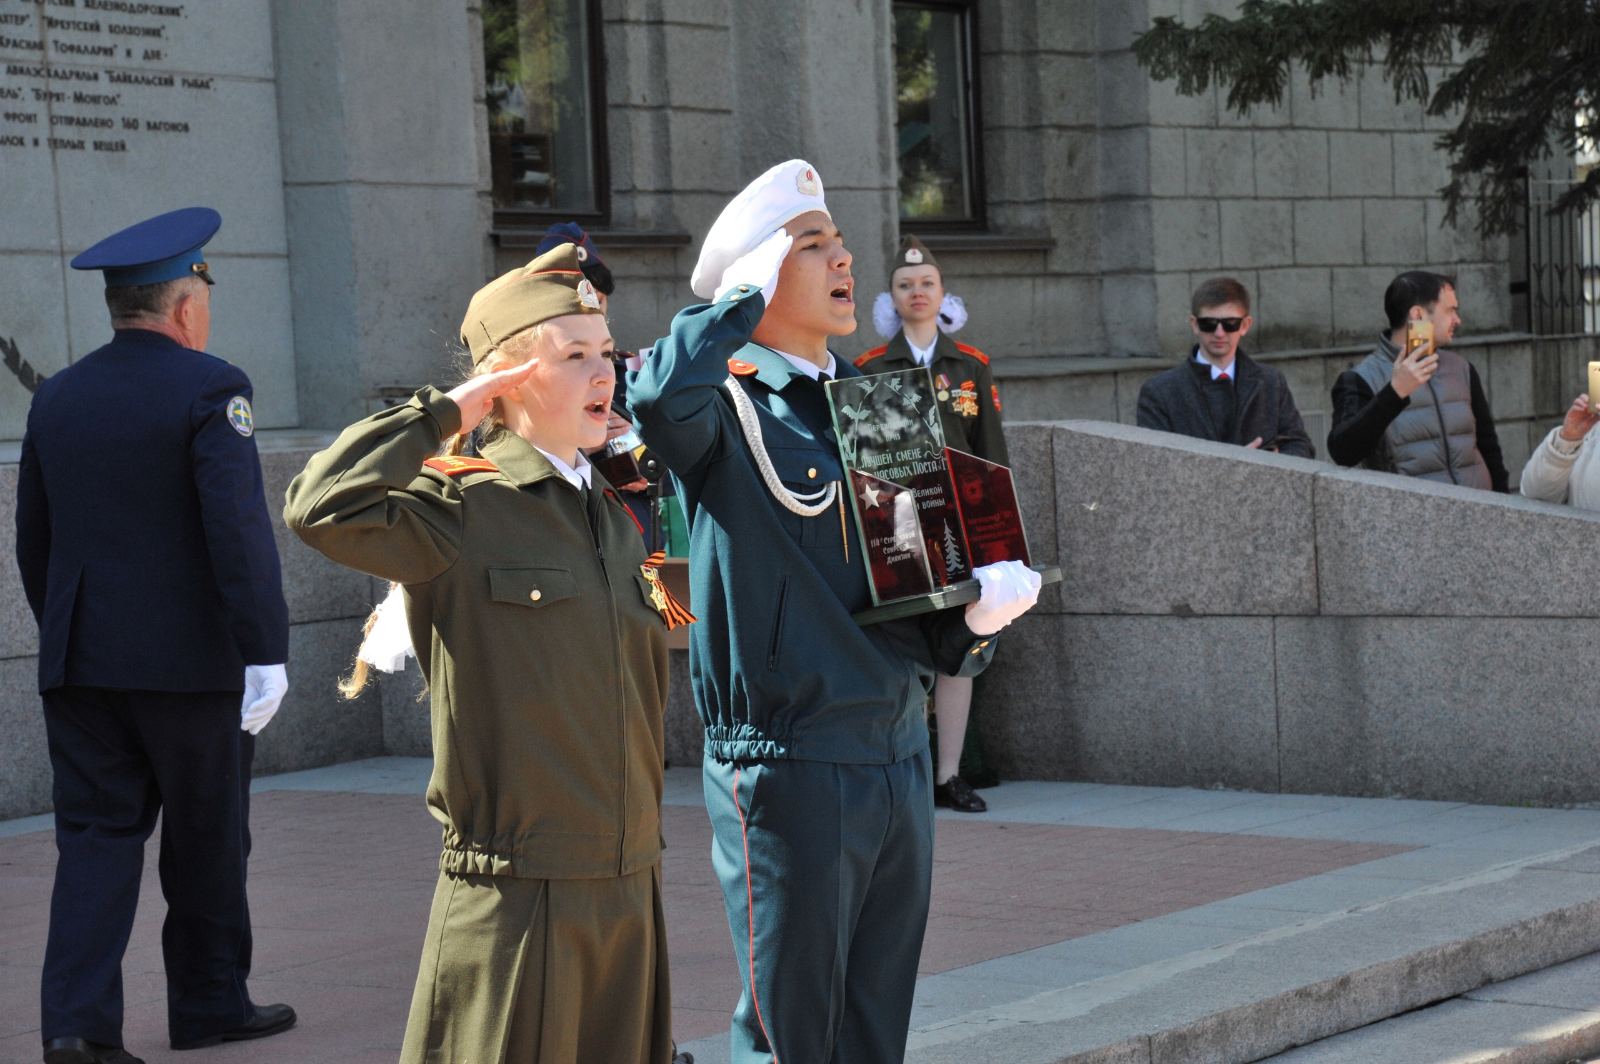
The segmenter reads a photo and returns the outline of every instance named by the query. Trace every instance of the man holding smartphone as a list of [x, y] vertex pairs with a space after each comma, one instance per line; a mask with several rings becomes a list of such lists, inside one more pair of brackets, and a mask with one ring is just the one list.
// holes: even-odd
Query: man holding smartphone
[[1238, 349], [1253, 324], [1248, 289], [1233, 277], [1216, 277], [1201, 283], [1192, 294], [1189, 324], [1196, 341], [1184, 363], [1149, 379], [1141, 388], [1137, 408], [1138, 426], [1312, 459], [1316, 454], [1284, 376], [1274, 367], [1257, 363]]
[[1328, 439], [1328, 451], [1335, 462], [1505, 493], [1509, 483], [1490, 408], [1478, 374], [1467, 360], [1443, 347], [1452, 340], [1461, 320], [1453, 278], [1425, 271], [1409, 271], [1394, 278], [1383, 297], [1389, 330], [1379, 336], [1377, 348], [1360, 363], [1340, 375], [1332, 388], [1333, 426]]

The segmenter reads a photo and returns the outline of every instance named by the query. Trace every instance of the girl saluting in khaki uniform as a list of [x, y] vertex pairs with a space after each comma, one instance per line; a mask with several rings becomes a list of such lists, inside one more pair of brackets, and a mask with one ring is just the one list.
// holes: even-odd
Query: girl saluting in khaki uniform
[[[607, 322], [572, 244], [564, 244], [492, 282], [473, 296], [460, 332], [475, 365], [470, 380], [447, 393], [426, 386], [407, 403], [356, 423], [309, 463], [288, 489], [284, 519], [302, 539], [334, 560], [403, 585], [408, 628], [430, 688], [434, 765], [426, 802], [444, 826], [441, 868], [404, 1043], [402, 1064], [605, 1061], [667, 1064], [671, 1057], [668, 970], [659, 874], [664, 702], [668, 683], [663, 618], [680, 616], [658, 583], [633, 519], [581, 452], [604, 442], [614, 380]], [[481, 419], [481, 458], [432, 457]]]

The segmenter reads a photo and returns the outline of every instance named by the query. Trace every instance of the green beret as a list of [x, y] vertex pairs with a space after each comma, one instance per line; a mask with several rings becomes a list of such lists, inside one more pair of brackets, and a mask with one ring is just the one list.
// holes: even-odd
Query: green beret
[[930, 250], [914, 235], [907, 234], [902, 237], [897, 253], [891, 263], [891, 284], [894, 271], [903, 267], [927, 265], [939, 269], [942, 276], [938, 262]]
[[578, 247], [569, 241], [538, 256], [528, 264], [496, 278], [473, 295], [461, 326], [461, 342], [469, 349], [475, 366], [506, 339], [543, 321], [566, 315], [603, 313], [600, 296], [581, 271]]

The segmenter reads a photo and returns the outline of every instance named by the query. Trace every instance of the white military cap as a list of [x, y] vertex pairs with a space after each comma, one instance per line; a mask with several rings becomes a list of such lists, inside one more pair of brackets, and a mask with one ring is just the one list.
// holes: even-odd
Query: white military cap
[[743, 255], [753, 250], [772, 233], [794, 218], [811, 211], [827, 212], [821, 180], [814, 167], [802, 159], [793, 159], [774, 166], [750, 183], [727, 204], [707, 234], [691, 279], [691, 287], [696, 295], [708, 299], [713, 297], [725, 270]]

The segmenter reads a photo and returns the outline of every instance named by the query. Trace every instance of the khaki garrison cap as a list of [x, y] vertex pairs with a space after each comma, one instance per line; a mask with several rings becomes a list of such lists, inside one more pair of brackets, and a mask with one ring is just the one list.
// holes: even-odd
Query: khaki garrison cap
[[931, 251], [914, 235], [907, 234], [902, 237], [897, 253], [891, 263], [891, 283], [894, 271], [903, 267], [927, 265], [940, 270], [938, 262]]
[[461, 341], [470, 351], [474, 365], [478, 364], [496, 347], [512, 336], [541, 322], [565, 315], [603, 313], [600, 297], [581, 271], [577, 245], [566, 242], [537, 257], [526, 265], [500, 276], [476, 292], [472, 298], [461, 326]]

